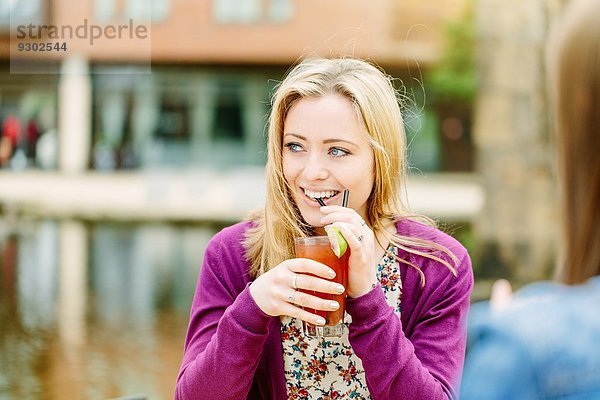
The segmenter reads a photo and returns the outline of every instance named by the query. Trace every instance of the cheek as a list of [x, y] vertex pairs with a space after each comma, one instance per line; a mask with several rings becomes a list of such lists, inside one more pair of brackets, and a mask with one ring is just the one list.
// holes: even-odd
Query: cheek
[[297, 169], [289, 158], [284, 156], [282, 160], [282, 167], [284, 179], [289, 183], [290, 183], [296, 178], [297, 174]]
[[372, 171], [367, 166], [367, 169], [358, 168], [350, 170], [346, 170], [342, 173], [336, 175], [339, 183], [351, 190], [351, 196], [354, 191], [356, 197], [357, 196], [364, 197], [365, 193], [370, 193], [373, 185], [373, 178]]
[[374, 167], [373, 163], [368, 163], [370, 162], [366, 161], [361, 165], [365, 165], [355, 172], [351, 178], [355, 186], [355, 190], [360, 197], [358, 200], [362, 202], [366, 202], [372, 191], [374, 183]]

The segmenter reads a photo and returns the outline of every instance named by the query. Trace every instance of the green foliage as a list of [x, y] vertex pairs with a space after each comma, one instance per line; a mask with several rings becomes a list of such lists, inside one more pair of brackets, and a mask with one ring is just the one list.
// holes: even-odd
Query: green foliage
[[444, 50], [440, 59], [426, 75], [426, 87], [436, 102], [447, 102], [460, 101], [471, 105], [474, 98], [476, 86], [475, 36], [475, 30], [472, 4], [468, 4], [465, 12], [460, 20], [449, 22], [444, 28]]

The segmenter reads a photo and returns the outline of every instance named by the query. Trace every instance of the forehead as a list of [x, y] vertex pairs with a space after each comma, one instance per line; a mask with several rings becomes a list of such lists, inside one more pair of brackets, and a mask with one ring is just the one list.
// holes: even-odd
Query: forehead
[[284, 134], [292, 133], [304, 136], [342, 134], [347, 138], [352, 137], [364, 136], [366, 133], [364, 126], [352, 101], [341, 94], [333, 93], [318, 97], [305, 97], [297, 101], [292, 105], [285, 118], [284, 123]]

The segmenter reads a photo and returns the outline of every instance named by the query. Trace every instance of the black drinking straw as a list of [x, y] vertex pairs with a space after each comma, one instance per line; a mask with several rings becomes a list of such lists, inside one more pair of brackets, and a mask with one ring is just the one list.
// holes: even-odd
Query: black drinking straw
[[326, 206], [326, 205], [323, 201], [322, 199], [317, 197], [317, 198], [314, 199], [321, 205], [319, 206]]
[[345, 207], [347, 207], [348, 199], [349, 195], [349, 191], [348, 189], [344, 189], [343, 194], [342, 206]]

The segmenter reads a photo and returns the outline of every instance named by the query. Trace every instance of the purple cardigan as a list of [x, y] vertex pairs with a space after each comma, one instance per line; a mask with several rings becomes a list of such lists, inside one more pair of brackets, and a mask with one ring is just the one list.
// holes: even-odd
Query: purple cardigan
[[[438, 230], [413, 221], [404, 220], [397, 223], [398, 234], [429, 239], [445, 246], [455, 254], [459, 261], [456, 277], [443, 265], [419, 256], [400, 254], [421, 267], [427, 282], [422, 288], [420, 275], [414, 268], [402, 263], [400, 268], [403, 285], [401, 319], [388, 304], [380, 285], [362, 297], [347, 300], [347, 311], [352, 317], [348, 339], [356, 354], [362, 361], [369, 390], [373, 399], [457, 399], [465, 352], [466, 325], [473, 279], [470, 259], [465, 249], [454, 239]], [[242, 222], [224, 229], [213, 237], [207, 246], [191, 310], [182, 363], [175, 390], [175, 399], [287, 399], [279, 318], [266, 315], [255, 303], [249, 292], [249, 263], [244, 257], [243, 238], [251, 222]]]

